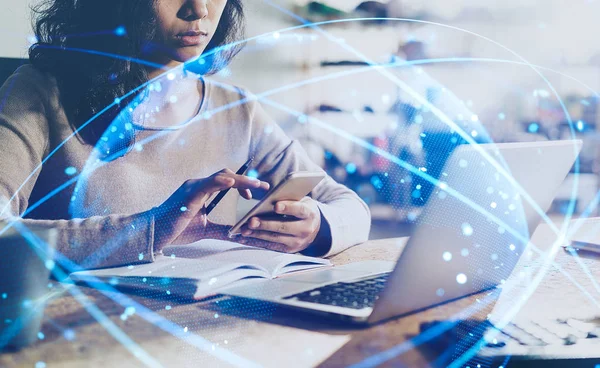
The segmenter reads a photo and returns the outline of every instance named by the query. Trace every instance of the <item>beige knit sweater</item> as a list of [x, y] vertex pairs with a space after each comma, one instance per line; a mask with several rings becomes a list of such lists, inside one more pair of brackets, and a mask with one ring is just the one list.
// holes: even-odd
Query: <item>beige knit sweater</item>
[[[12, 198], [7, 206], [0, 205], [0, 219], [13, 215], [22, 216], [24, 224], [58, 229], [57, 250], [72, 261], [87, 267], [101, 267], [153, 261], [153, 228], [158, 225], [153, 218], [138, 214], [162, 203], [187, 179], [205, 177], [224, 168], [238, 169], [250, 155], [255, 157], [254, 168], [261, 179], [275, 185], [289, 172], [301, 170], [322, 170], [308, 158], [298, 142], [291, 140], [266, 114], [255, 100], [245, 101], [245, 92], [206, 80], [198, 83], [205, 95], [197, 117], [178, 129], [160, 131], [148, 130], [127, 124], [127, 129], [135, 129], [137, 146], [124, 156], [108, 163], [99, 159], [99, 149], [82, 142], [73, 132], [59, 99], [59, 92], [55, 78], [28, 64], [19, 68], [5, 83], [0, 90], [0, 197]], [[367, 205], [354, 193], [328, 176], [310, 195], [319, 202], [319, 208], [330, 229], [332, 241], [326, 256], [367, 240], [370, 226], [370, 215]], [[231, 190], [210, 215], [211, 221], [222, 224], [234, 224], [239, 194]], [[112, 137], [109, 129], [107, 135], [112, 141], [119, 140], [117, 129]]]

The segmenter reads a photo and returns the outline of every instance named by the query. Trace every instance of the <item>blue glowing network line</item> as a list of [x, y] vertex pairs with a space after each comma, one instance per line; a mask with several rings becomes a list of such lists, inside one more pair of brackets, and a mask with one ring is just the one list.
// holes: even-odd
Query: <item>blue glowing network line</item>
[[[139, 360], [150, 367], [160, 367], [161, 365], [151, 356], [138, 345], [106, 316], [94, 303], [90, 303], [86, 295], [81, 292], [77, 287], [71, 287], [68, 290], [73, 296], [98, 322], [102, 326], [118, 341]], [[40, 239], [32, 232], [27, 229], [21, 224], [18, 223], [14, 226], [35, 249], [35, 244], [45, 243]], [[63, 279], [67, 277], [58, 267], [53, 267], [52, 272]], [[37, 254], [44, 260], [45, 254]], [[42, 253], [39, 249], [37, 253]]]
[[130, 61], [157, 69], [168, 70], [168, 68], [161, 64], [154, 63], [149, 61], [137, 58], [111, 53], [90, 49], [80, 48], [75, 48], [63, 46], [58, 46], [46, 45], [40, 44], [35, 47], [50, 49], [54, 49], [66, 51], [86, 53], [99, 56], [107, 57], [121, 60]]
[[[223, 106], [220, 110], [224, 110], [229, 108], [233, 106], [234, 105], [240, 104], [246, 102], [242, 100], [242, 101], [235, 102], [235, 103]], [[423, 174], [419, 171], [415, 173], [418, 175], [420, 175]], [[432, 184], [440, 186], [437, 184], [432, 182]], [[425, 179], [429, 181], [427, 178], [423, 178]], [[262, 95], [266, 95], [266, 92], [265, 94]], [[379, 153], [381, 152], [376, 152]], [[164, 134], [166, 134], [165, 132]], [[367, 148], [369, 148], [368, 146]], [[413, 169], [414, 171], [414, 168]]]
[[531, 65], [530, 63], [529, 65]]
[[[573, 146], [576, 157], [575, 166], [575, 177], [567, 214], [561, 230], [561, 234], [557, 239], [544, 262], [543, 268], [546, 272], [550, 263], [552, 263], [557, 251], [561, 244], [568, 227], [569, 221], [574, 209], [579, 179], [578, 175], [579, 171], [579, 162], [576, 145]], [[407, 86], [403, 88], [403, 84], [399, 79], [397, 85], [418, 101], [426, 106], [441, 120], [455, 130], [455, 124], [444, 114]], [[572, 120], [561, 98], [553, 86], [539, 70], [532, 68], [547, 84], [557, 98], [567, 118], [571, 132], [571, 137], [575, 136]], [[373, 65], [373, 63], [363, 55], [350, 46], [343, 44], [318, 27], [312, 25], [311, 27], [323, 34], [329, 39], [335, 41], [347, 50], [362, 58], [369, 64]], [[480, 154], [486, 158], [492, 165], [516, 187], [518, 185], [510, 175], [506, 175], [502, 167], [489, 157], [484, 150], [480, 149]], [[278, 9], [282, 12], [291, 16], [299, 20], [304, 23], [308, 23], [306, 20], [287, 10], [282, 8], [268, 0], [263, 0], [267, 3]], [[487, 39], [505, 49], [525, 62], [529, 64], [525, 59], [512, 50], [492, 40]], [[478, 148], [473, 140], [468, 136], [463, 136], [463, 131], [458, 131], [461, 136], [470, 144]], [[536, 290], [543, 277], [537, 277], [535, 282], [531, 285], [530, 290]], [[538, 208], [527, 194], [526, 199], [532, 204], [536, 211], [540, 212]], [[472, 33], [476, 36], [486, 38], [478, 34]], [[542, 217], [548, 222], [546, 219], [545, 213]], [[387, 76], [390, 73], [381, 73]], [[395, 80], [392, 75], [390, 80]], [[380, 70], [376, 65], [375, 69]]]
[[[454, 122], [446, 118], [448, 117], [407, 86], [408, 88], [403, 87], [401, 81], [398, 80], [398, 85], [410, 95], [418, 101], [428, 107], [435, 115], [452, 128], [456, 129]], [[562, 227], [561, 233], [565, 233], [571, 216], [574, 209], [575, 199], [579, 179], [576, 175], [570, 200], [568, 212]], [[564, 103], [554, 88], [544, 75], [539, 70], [533, 69], [539, 74], [542, 79], [546, 81], [549, 87], [558, 99], [568, 120], [571, 131], [571, 136], [574, 137], [574, 131], [572, 121]], [[480, 148], [480, 154], [484, 157], [515, 186], [518, 185], [510, 175], [506, 175], [502, 167], [499, 167], [496, 162]], [[561, 246], [557, 240], [553, 245], [549, 255], [553, 255], [551, 260], [549, 256], [545, 261], [543, 269], [547, 270], [549, 264], [555, 256], [559, 246]], [[307, 24], [307, 21], [293, 13], [274, 4], [268, 0], [264, 1], [283, 12]], [[373, 65], [371, 61], [350, 46], [342, 44], [344, 48], [367, 61], [367, 63]], [[500, 44], [490, 40], [513, 54], [529, 64], [527, 61], [515, 52]], [[475, 142], [468, 136], [463, 136], [463, 132], [459, 130], [459, 134], [471, 145], [475, 145]], [[535, 282], [529, 290], [535, 290], [543, 277], [537, 277]], [[326, 35], [327, 39], [333, 39], [329, 34], [313, 25], [312, 27], [321, 33]], [[575, 170], [576, 174], [579, 172], [579, 159], [577, 158], [575, 164]], [[539, 212], [538, 208], [527, 194], [526, 198], [534, 207]], [[577, 149], [574, 144], [574, 152], [577, 156]], [[559, 236], [558, 240], [563, 240], [564, 236]], [[394, 80], [393, 76], [389, 76], [391, 80]], [[374, 68], [380, 70], [377, 66]], [[390, 73], [381, 73], [385, 75]], [[334, 39], [335, 42], [340, 42]]]
[[[271, 93], [271, 90], [260, 95], [255, 97], [253, 96], [249, 98], [231, 103], [227, 105], [223, 106], [218, 109], [214, 109], [216, 110], [222, 111], [230, 108], [236, 105], [245, 103], [249, 100], [256, 98], [263, 98], [267, 95]], [[380, 156], [383, 152], [383, 156], [397, 163], [398, 163], [398, 159], [388, 154], [384, 151], [377, 148], [365, 142], [360, 141], [364, 147], [369, 149], [373, 151], [374, 149]], [[435, 182], [430, 180], [427, 175], [423, 173], [419, 170], [416, 170], [415, 168], [408, 164], [409, 166], [405, 167], [417, 175], [421, 176], [421, 177], [435, 185], [439, 186], [439, 182]], [[147, 138], [143, 143], [157, 138], [157, 135], [167, 134], [164, 132], [160, 132], [159, 134], [156, 134], [152, 137]], [[511, 230], [512, 235], [516, 233], [513, 229], [502, 222], [498, 224]], [[340, 136], [342, 133], [346, 135], [346, 138], [353, 139], [349, 135], [342, 131], [333, 131]], [[466, 198], [463, 195], [461, 199], [464, 203]], [[489, 214], [484, 209], [484, 214]], [[470, 205], [468, 202], [471, 202], [467, 200], [466, 203]], [[293, 112], [297, 115], [299, 112]], [[523, 241], [522, 237], [519, 238]], [[478, 209], [481, 211], [481, 208]], [[577, 286], [582, 288], [579, 285]], [[366, 147], [364, 144], [366, 143]], [[405, 164], [407, 163], [402, 162]], [[211, 112], [214, 113], [214, 111]]]
[[[449, 127], [454, 130], [471, 145], [510, 182], [513, 187], [517, 189], [550, 226], [555, 226], [533, 199], [522, 188], [514, 179], [491, 155], [480, 148], [470, 135], [466, 134], [457, 124], [444, 113], [420, 95], [409, 86], [394, 75], [388, 72], [382, 66], [368, 58], [368, 57], [349, 45], [340, 41], [319, 27], [317, 23], [312, 23], [290, 11], [276, 4], [269, 0], [262, 0], [271, 6], [303, 23], [307, 26], [315, 30], [343, 48], [358, 57], [390, 80], [417, 101], [428, 108], [431, 112]], [[557, 98], [561, 106], [571, 128], [572, 137], [574, 137], [573, 123], [568, 111], [561, 98], [547, 78], [532, 66], [537, 73], [547, 84]], [[578, 177], [577, 176], [574, 183], [567, 217], [564, 223], [565, 227], [573, 211], [575, 203], [574, 199], [577, 194]], [[491, 42], [507, 50], [527, 64], [532, 65], [517, 53], [498, 43], [481, 35], [475, 33], [460, 29], [461, 30]], [[575, 172], [579, 173], [579, 161], [577, 157], [575, 165]], [[396, 20], [402, 18], [380, 18], [388, 20]], [[574, 144], [574, 153], [577, 154], [577, 149]], [[380, 19], [378, 18], [367, 18], [370, 19]], [[347, 18], [342, 21], [349, 21]], [[333, 24], [338, 21], [332, 21]], [[366, 18], [359, 18], [362, 20]], [[450, 28], [459, 29], [454, 27]]]
[[[344, 22], [348, 21], [379, 20], [385, 19], [389, 20], [410, 21], [420, 22], [442, 26], [446, 26], [439, 23], [413, 20], [401, 18], [358, 18], [328, 21], [315, 23], [309, 23], [296, 15], [284, 9], [278, 9], [289, 15], [293, 16], [302, 20], [305, 24], [298, 26], [286, 28], [279, 31], [268, 32], [264, 34], [240, 41], [235, 42], [210, 51], [206, 56], [202, 55], [188, 63], [194, 62], [200, 60], [221, 50], [269, 35], [286, 32], [297, 29], [308, 27], [317, 29], [320, 33], [324, 33], [330, 40], [332, 39], [327, 33], [319, 29], [319, 25]], [[470, 144], [476, 146], [476, 149], [510, 181], [513, 186], [516, 184], [516, 188], [523, 189], [514, 180], [503, 168], [499, 166], [495, 160], [485, 152], [479, 148], [471, 137], [465, 134], [463, 130], [458, 127], [454, 128], [455, 123], [442, 112], [432, 105], [427, 101], [422, 102], [422, 96], [413, 91], [409, 86], [402, 87], [403, 82], [388, 73], [385, 73], [387, 77], [396, 82], [398, 86], [408, 91], [413, 97], [432, 110], [437, 117], [452, 128], [457, 130], [462, 137]], [[10, 203], [26, 183], [41, 167], [49, 157], [55, 153], [56, 148], [32, 173], [17, 190], [0, 213], [2, 215]], [[561, 103], [566, 115], [573, 135], [572, 122], [562, 101], [547, 79], [537, 71], [551, 88]], [[485, 37], [469, 31], [454, 27], [448, 25], [448, 27], [475, 35], [500, 46], [518, 56], [517, 54], [500, 44], [492, 40]], [[539, 213], [542, 212], [542, 218], [553, 227], [554, 225], [539, 208], [526, 192], [525, 197]], [[71, 136], [66, 139], [63, 144], [89, 123], [106, 111], [102, 110], [84, 124]], [[571, 204], [574, 204], [574, 196], [576, 196], [576, 190], [578, 181], [578, 177], [576, 177], [570, 203], [569, 212], [573, 210]], [[157, 79], [163, 76], [163, 74], [135, 89], [121, 98], [125, 98], [140, 89]], [[356, 54], [365, 60], [368, 60], [365, 56], [350, 48], [352, 52]], [[366, 62], [381, 71], [381, 66], [377, 66], [372, 61]], [[576, 172], [578, 172], [579, 162], [577, 158], [576, 163]], [[110, 56], [113, 54], [99, 53], [104, 56]], [[83, 52], [87, 51], [84, 49], [74, 49]], [[532, 65], [525, 60], [519, 56], [528, 65]], [[107, 109], [111, 108], [114, 104], [110, 104]], [[340, 43], [334, 37], [333, 41]], [[63, 147], [61, 143], [57, 148]], [[270, 4], [277, 8], [278, 5]], [[350, 46], [344, 45], [347, 49]]]
[[[256, 365], [249, 361], [234, 354], [226, 349], [216, 346], [200, 336], [191, 332], [185, 332], [182, 327], [166, 319], [159, 314], [149, 309], [97, 278], [92, 276], [91, 280], [95, 289], [124, 307], [133, 306], [140, 317], [185, 342], [203, 351], [208, 352], [235, 366], [244, 367], [255, 367]], [[77, 285], [73, 284], [67, 289], [84, 308], [116, 339], [120, 342], [136, 357], [149, 366], [158, 366], [151, 357], [132, 340], [116, 325], [92, 303], [88, 300], [86, 295], [82, 293]], [[24, 236], [34, 248], [38, 244], [46, 244], [24, 225], [19, 223], [14, 228]], [[60, 265], [70, 272], [78, 271], [82, 269], [55, 249], [54, 251]], [[54, 267], [51, 272], [59, 279], [65, 279], [69, 276], [59, 267]], [[43, 254], [37, 252], [41, 259], [45, 258]]]

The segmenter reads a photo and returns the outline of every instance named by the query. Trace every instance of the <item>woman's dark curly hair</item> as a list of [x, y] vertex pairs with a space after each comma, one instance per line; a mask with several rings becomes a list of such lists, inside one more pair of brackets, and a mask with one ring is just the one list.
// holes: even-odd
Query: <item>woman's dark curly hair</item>
[[[156, 23], [154, 8], [157, 0], [47, 0], [33, 9], [34, 30], [37, 41], [29, 50], [30, 61], [35, 67], [56, 77], [60, 92], [60, 98], [73, 129], [78, 129], [93, 116], [123, 96], [149, 80], [147, 68], [130, 58], [143, 59], [144, 52], [151, 48], [155, 33]], [[241, 45], [232, 47], [220, 48], [242, 38], [244, 31], [244, 15], [242, 0], [228, 0], [216, 31], [206, 49], [204, 55], [219, 47], [220, 51], [209, 57], [202, 71], [193, 71], [205, 74], [214, 73], [228, 64], [241, 49]], [[79, 135], [86, 144], [95, 145], [116, 116], [136, 95], [132, 94], [129, 98], [123, 99], [117, 106], [102, 114], [101, 117], [80, 131]], [[98, 53], [118, 54], [124, 58], [104, 56]]]

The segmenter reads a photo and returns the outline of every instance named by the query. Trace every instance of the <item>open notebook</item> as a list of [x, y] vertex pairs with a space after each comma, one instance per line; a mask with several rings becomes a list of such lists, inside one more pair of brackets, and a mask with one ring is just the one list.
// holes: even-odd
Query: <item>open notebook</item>
[[95, 270], [81, 271], [73, 273], [69, 277], [74, 281], [92, 285], [100, 283], [106, 283], [123, 288], [160, 291], [185, 298], [200, 299], [217, 294], [220, 289], [253, 278], [272, 279], [288, 274], [332, 265], [329, 260], [294, 254], [286, 254], [255, 247], [247, 246], [227, 241], [207, 239], [190, 244], [165, 247], [163, 255], [157, 256], [153, 263]]

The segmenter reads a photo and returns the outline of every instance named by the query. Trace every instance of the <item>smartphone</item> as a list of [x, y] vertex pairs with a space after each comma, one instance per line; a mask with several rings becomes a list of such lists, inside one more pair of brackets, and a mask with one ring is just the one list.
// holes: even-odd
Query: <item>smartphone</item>
[[267, 193], [263, 199], [258, 203], [242, 218], [229, 230], [228, 234], [230, 238], [234, 237], [241, 234], [241, 227], [252, 217], [261, 215], [268, 216], [282, 216], [275, 213], [275, 203], [287, 200], [296, 201], [300, 200], [310, 193], [326, 176], [325, 172], [293, 172]]

